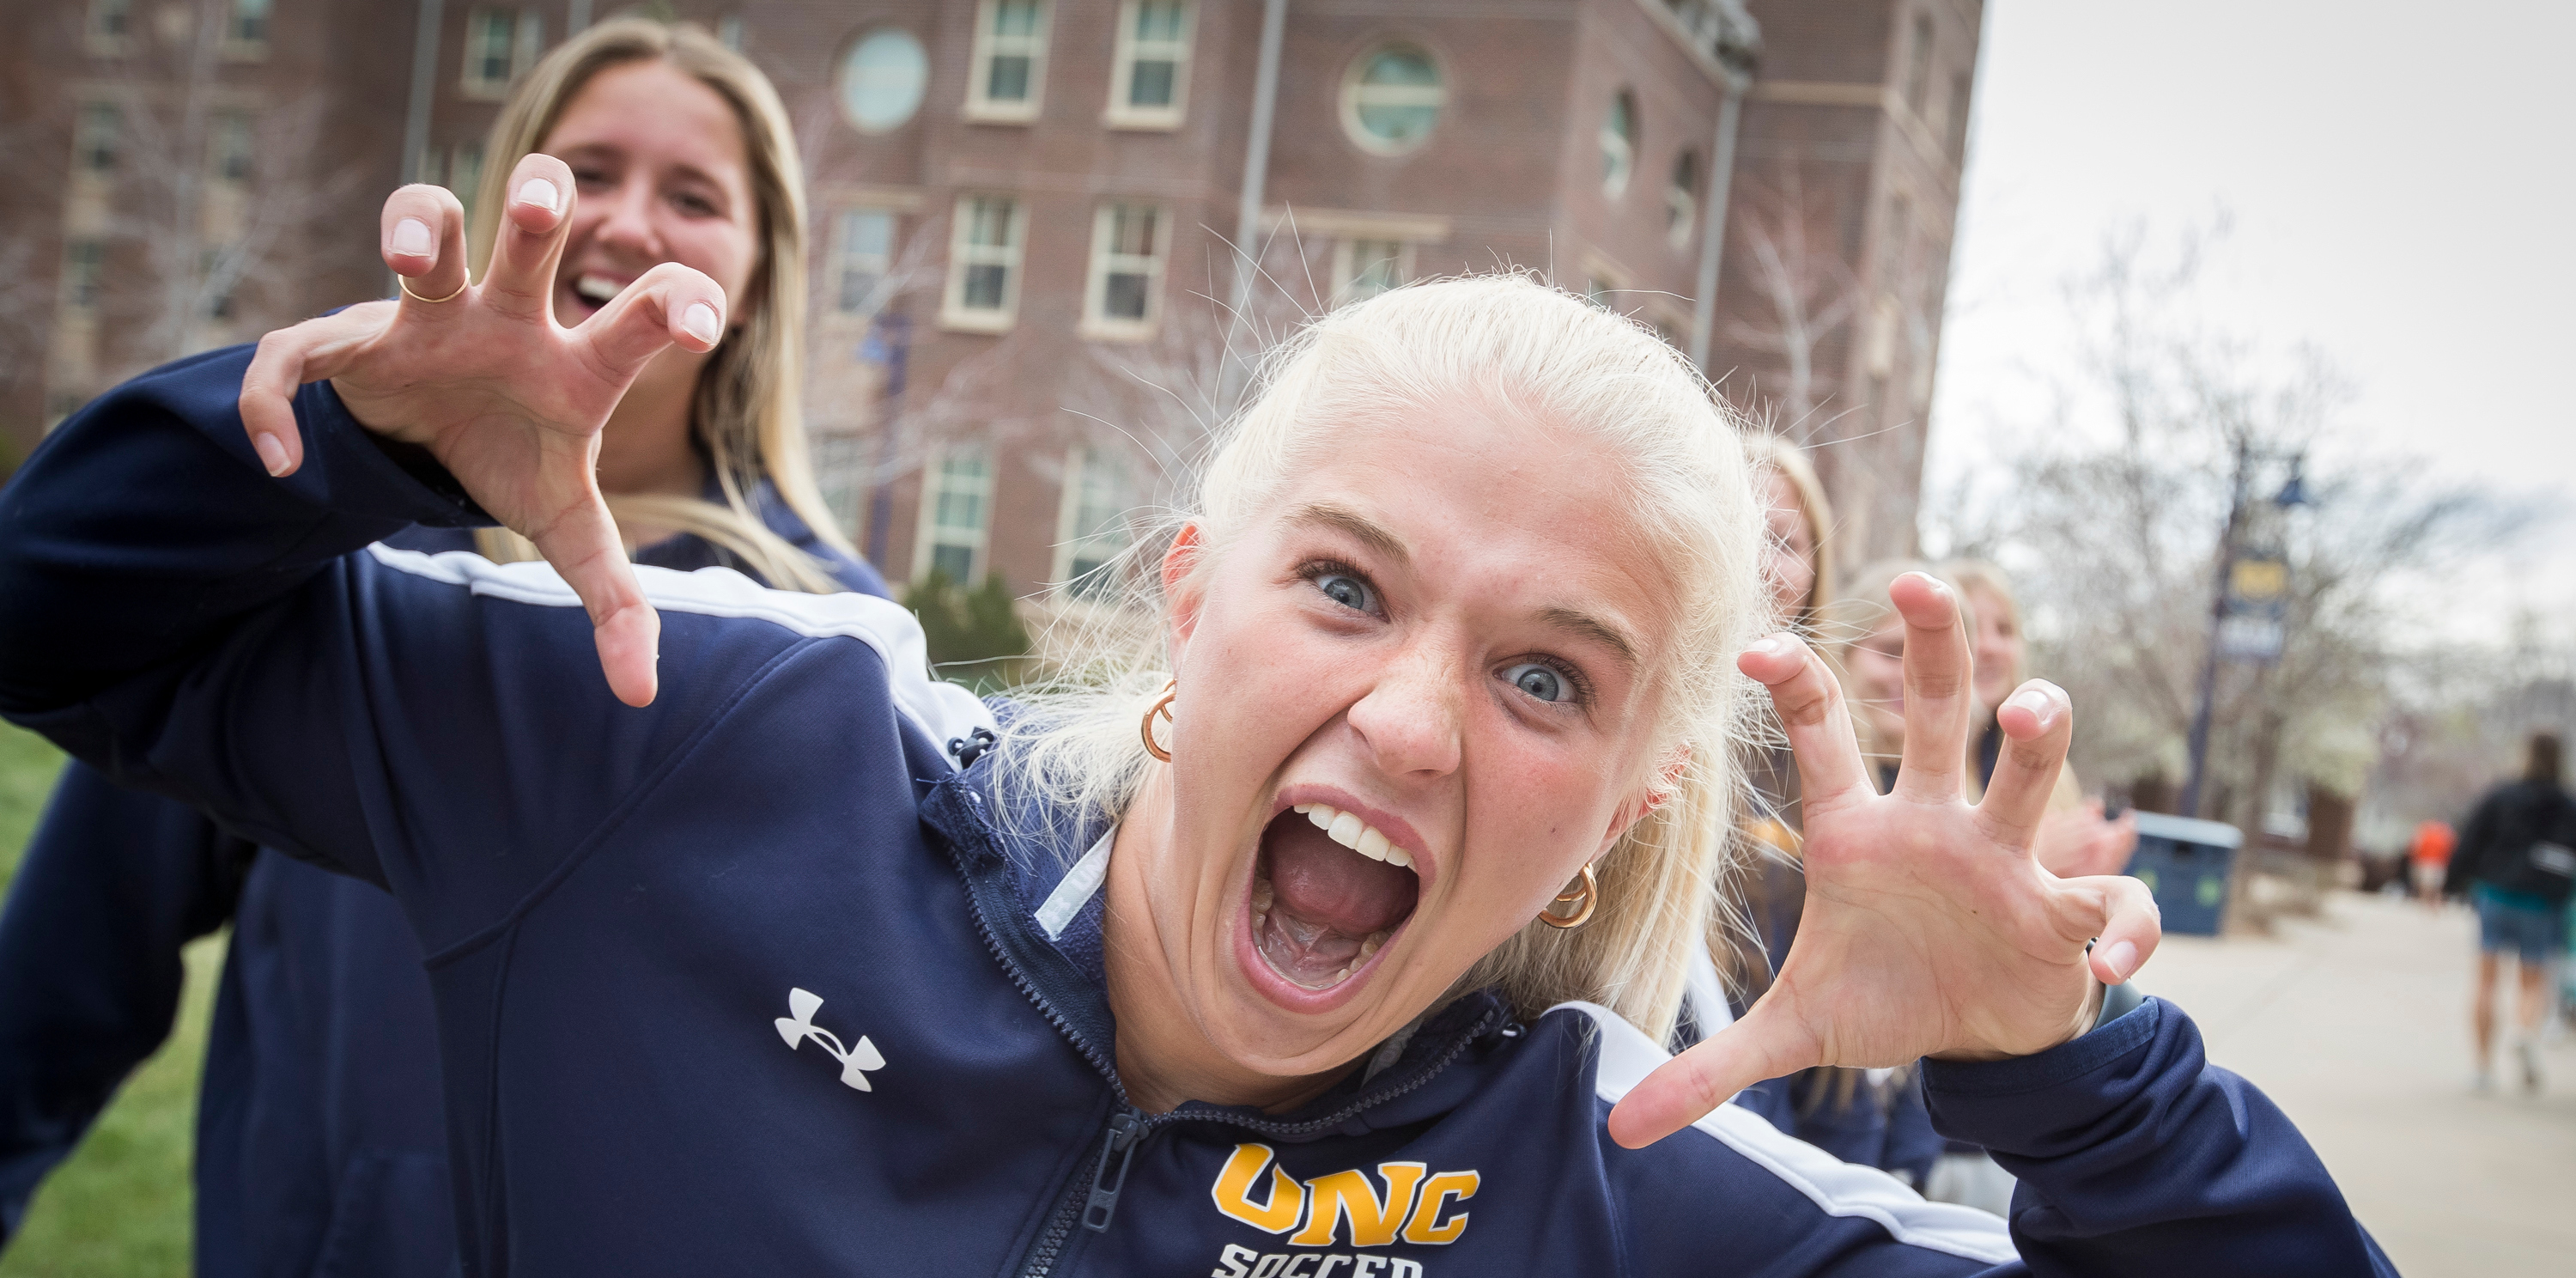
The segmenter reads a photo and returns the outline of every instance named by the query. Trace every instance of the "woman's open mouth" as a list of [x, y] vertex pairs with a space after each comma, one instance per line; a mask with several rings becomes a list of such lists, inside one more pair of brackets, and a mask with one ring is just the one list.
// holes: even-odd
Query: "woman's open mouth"
[[1249, 923], [1253, 949], [1272, 972], [1300, 990], [1320, 992], [1339, 986], [1367, 964], [1414, 912], [1420, 889], [1413, 852], [1396, 845], [1357, 815], [1320, 803], [1302, 803], [1275, 816], [1263, 834], [1251, 888]]
[[582, 318], [597, 312], [620, 293], [628, 282], [609, 276], [596, 273], [583, 273], [576, 276], [571, 284], [570, 291], [575, 314]]

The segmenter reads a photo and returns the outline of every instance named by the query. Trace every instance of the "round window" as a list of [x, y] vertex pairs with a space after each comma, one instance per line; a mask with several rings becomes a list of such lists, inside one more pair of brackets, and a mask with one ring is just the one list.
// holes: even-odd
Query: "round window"
[[922, 44], [910, 33], [900, 29], [886, 29], [871, 33], [856, 43], [842, 60], [837, 81], [842, 108], [854, 126], [865, 133], [883, 133], [902, 126], [912, 118], [921, 104], [927, 79], [927, 61]]
[[1387, 43], [1373, 48], [1354, 61], [1346, 75], [1342, 96], [1342, 115], [1346, 131], [1357, 145], [1380, 154], [1398, 154], [1419, 147], [1434, 125], [1446, 96], [1438, 67], [1426, 50], [1408, 43]]

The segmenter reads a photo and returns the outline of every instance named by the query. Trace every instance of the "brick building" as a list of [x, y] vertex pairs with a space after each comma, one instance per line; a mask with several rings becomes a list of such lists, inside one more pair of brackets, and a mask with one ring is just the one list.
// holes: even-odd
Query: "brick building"
[[[1410, 278], [1507, 264], [1533, 268], [1650, 323], [1798, 437], [1812, 439], [1849, 529], [1847, 559], [1909, 550], [1981, 6], [1973, 0], [1146, 0], [728, 0], [646, 7], [704, 23], [769, 71], [797, 119], [813, 197], [815, 334], [807, 409], [829, 495], [889, 576], [1002, 574], [1017, 590], [1076, 579], [1127, 535], [1123, 511], [1159, 498], [1243, 377], [1239, 355], [1299, 316]], [[328, 0], [94, 0], [8, 62], [13, 118], [49, 121], [27, 152], [39, 200], [4, 211], [53, 320], [35, 344], [11, 334], [5, 422], [17, 450], [67, 407], [133, 369], [385, 287], [366, 232], [383, 191], [405, 173], [472, 193], [483, 177], [482, 136], [516, 75], [593, 14], [590, 3], [362, 5]], [[120, 296], [166, 299], [170, 261], [126, 262], [90, 211], [124, 189], [84, 168], [104, 100], [186, 98], [185, 87], [237, 115], [328, 102], [309, 146], [272, 124], [250, 144], [198, 142], [214, 172], [328, 207], [298, 236], [272, 233], [227, 260], [247, 281], [288, 248], [308, 256], [264, 286], [244, 282], [171, 341], [131, 342]], [[183, 75], [181, 35], [251, 21], [265, 34], [258, 59], [215, 40], [212, 77]], [[1722, 202], [1728, 233], [1711, 245], [1706, 210]], [[1259, 256], [1247, 286], [1233, 244]], [[13, 357], [43, 350], [41, 375]]]

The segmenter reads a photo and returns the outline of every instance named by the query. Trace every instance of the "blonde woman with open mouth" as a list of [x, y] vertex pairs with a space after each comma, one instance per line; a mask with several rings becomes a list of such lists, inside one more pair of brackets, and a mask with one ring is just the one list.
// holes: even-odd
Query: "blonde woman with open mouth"
[[[1760, 521], [1737, 436], [1693, 371], [1645, 329], [1520, 278], [1468, 279], [1400, 289], [1319, 319], [1275, 357], [1258, 400], [1227, 428], [1181, 525], [1132, 574], [1162, 623], [1149, 650], [1097, 653], [1090, 688], [993, 708], [926, 675], [917, 627], [882, 600], [767, 592], [734, 575], [631, 569], [587, 469], [599, 424], [653, 354], [724, 341], [726, 293], [686, 267], [659, 266], [571, 329], [547, 305], [571, 183], [559, 160], [531, 154], [510, 175], [510, 225], [481, 284], [464, 282], [460, 210], [432, 188], [397, 191], [384, 214], [442, 228], [430, 251], [386, 253], [412, 291], [143, 377], [67, 422], [0, 497], [0, 710], [97, 762], [392, 888], [434, 968], [469, 1273], [1139, 1274], [1346, 1278], [1513, 1273], [2388, 1273], [2303, 1138], [2253, 1087], [2206, 1063], [2188, 1017], [2159, 1000], [2102, 1023], [2104, 984], [2126, 982], [2157, 944], [2153, 904], [2129, 879], [2054, 879], [2027, 852], [2073, 721], [2063, 693], [2035, 682], [2002, 706], [2007, 756], [1979, 806], [1959, 797], [1971, 697], [1955, 599], [1929, 578], [1903, 578], [1910, 754], [1895, 794], [1869, 786], [1838, 688], [1803, 642], [1761, 634]], [[1664, 1056], [1731, 808], [1730, 743], [1750, 683], [1778, 703], [1801, 768], [1809, 896], [1777, 984], [1748, 1017], [1677, 1058]], [[1840, 1164], [1723, 1102], [1742, 1085], [1815, 1064], [1882, 1066], [1923, 1058], [1935, 1118], [2011, 1161], [2026, 1188], [2012, 1219], [1923, 1201], [1879, 1172]], [[386, 527], [439, 521], [515, 527], [550, 561], [508, 566], [369, 548]]]

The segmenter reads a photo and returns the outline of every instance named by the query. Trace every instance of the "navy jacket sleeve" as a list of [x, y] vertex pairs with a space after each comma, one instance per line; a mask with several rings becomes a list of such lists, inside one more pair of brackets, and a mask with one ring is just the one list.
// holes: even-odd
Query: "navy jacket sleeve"
[[[643, 574], [672, 591], [733, 592], [726, 606], [663, 619], [661, 698], [641, 711], [616, 703], [599, 671], [589, 621], [548, 567], [367, 548], [406, 525], [458, 526], [482, 519], [440, 468], [380, 444], [350, 417], [325, 382], [302, 387], [295, 404], [308, 461], [284, 482], [266, 477], [245, 443], [235, 403], [250, 351], [239, 347], [165, 367], [111, 392], [63, 424], [0, 494], [0, 713], [47, 735], [121, 782], [182, 799], [259, 842], [391, 888], [431, 952], [502, 921], [562, 864], [608, 834], [615, 815], [799, 646], [818, 642], [808, 630], [742, 621], [767, 609], [764, 593], [730, 574]], [[901, 767], [897, 706], [931, 697], [914, 627], [890, 604], [843, 595], [835, 606], [866, 623], [893, 617], [894, 636], [828, 653], [836, 710], [884, 722], [888, 767]]]
[[2327, 1169], [2288, 1118], [2257, 1088], [2206, 1061], [2195, 1025], [2161, 999], [2150, 999], [2136, 1011], [2049, 1053], [1982, 1065], [1924, 1061], [1926, 1098], [1934, 1123], [1947, 1135], [1976, 1142], [2018, 1179], [2010, 1223], [2021, 1258], [2032, 1273], [2078, 1275], [2270, 1274], [2393, 1275], [2396, 1271], [2351, 1213]]
[[75, 761], [67, 765], [21, 863], [0, 918], [0, 1245], [14, 1235], [39, 1180], [69, 1155], [130, 1071], [157, 1050], [171, 1030], [186, 977], [180, 951], [188, 941], [217, 929], [229, 915], [254, 847], [219, 830], [183, 804], [118, 788], [96, 770]]

